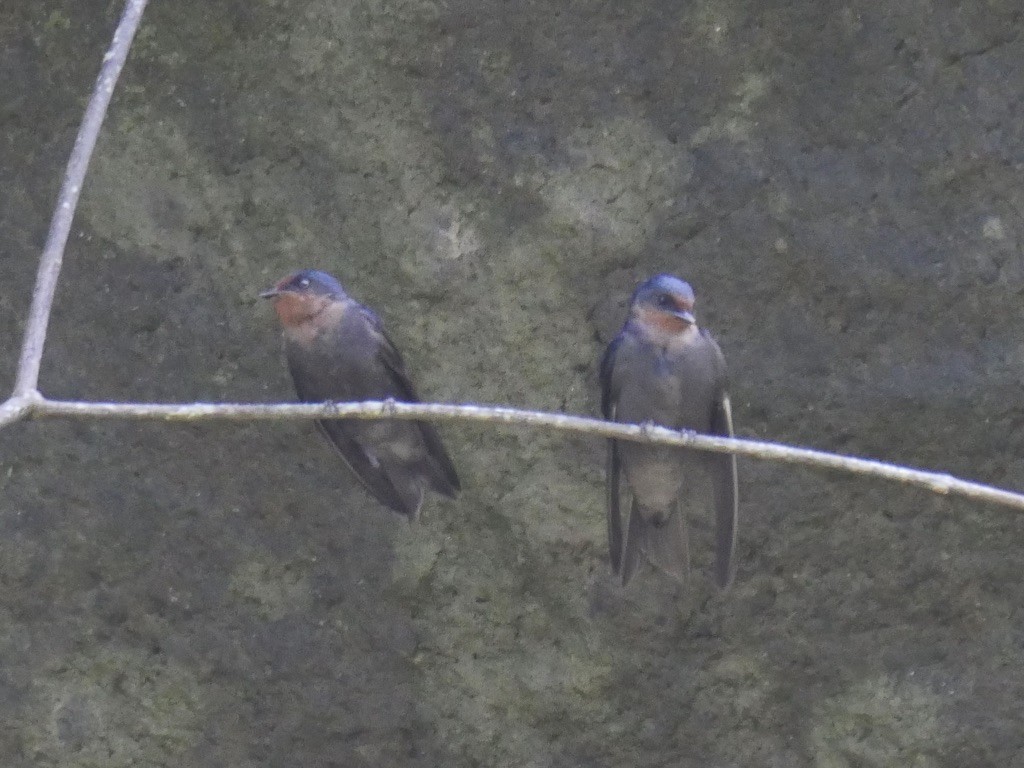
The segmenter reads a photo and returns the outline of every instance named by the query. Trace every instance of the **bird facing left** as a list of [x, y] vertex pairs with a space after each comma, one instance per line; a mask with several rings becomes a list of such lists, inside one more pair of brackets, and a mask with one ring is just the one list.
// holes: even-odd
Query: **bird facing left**
[[[316, 270], [303, 270], [287, 276], [259, 296], [271, 300], [281, 325], [285, 355], [300, 402], [351, 402], [392, 399], [399, 402], [420, 402], [406, 370], [404, 361], [374, 312], [347, 295], [340, 283], [332, 275]], [[414, 520], [418, 517], [426, 488], [454, 499], [461, 487], [457, 472], [435, 428], [427, 422], [389, 419], [328, 419], [316, 421], [318, 428], [338, 451], [367, 491], [383, 505]]]

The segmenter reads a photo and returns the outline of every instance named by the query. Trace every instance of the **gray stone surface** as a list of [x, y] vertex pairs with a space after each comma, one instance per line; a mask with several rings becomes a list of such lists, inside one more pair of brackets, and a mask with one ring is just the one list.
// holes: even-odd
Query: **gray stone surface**
[[[1021, 408], [1024, 199], [1024, 17], [1016, 0], [623, 2], [458, 0], [196, 2], [153, 2], [108, 118], [70, 245], [41, 379], [49, 396], [143, 400], [275, 400], [292, 398], [271, 315], [255, 293], [293, 267], [326, 268], [383, 315], [426, 397], [596, 413], [596, 362], [637, 280], [664, 269], [689, 278], [730, 363], [740, 433], [929, 466], [1016, 488], [1024, 487]], [[1014, 513], [810, 470], [742, 461], [742, 526], [736, 587], [721, 597], [709, 586], [707, 546], [697, 546], [694, 580], [682, 589], [649, 572], [623, 592], [608, 574], [603, 528], [603, 446], [590, 440], [521, 429], [444, 426], [467, 491], [454, 503], [433, 499], [414, 528], [370, 502], [308, 424], [184, 425], [51, 421], [23, 423], [0, 432], [0, 758], [5, 766], [221, 765], [456, 766], [1010, 766], [1024, 761], [1020, 703], [1024, 696], [1024, 520]], [[92, 0], [0, 1], [0, 336], [0, 384], [9, 387], [31, 284], [62, 167], [120, 4]]]

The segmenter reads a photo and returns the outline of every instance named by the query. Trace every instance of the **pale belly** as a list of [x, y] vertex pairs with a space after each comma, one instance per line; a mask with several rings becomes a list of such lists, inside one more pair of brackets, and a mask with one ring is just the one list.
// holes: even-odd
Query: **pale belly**
[[639, 505], [660, 510], [668, 510], [675, 502], [679, 496], [687, 475], [694, 471], [693, 458], [683, 450], [634, 444], [630, 445], [619, 443], [622, 466], [629, 486]]
[[403, 464], [418, 460], [423, 451], [415, 423], [396, 420], [365, 420], [354, 423], [357, 439], [374, 465], [382, 462], [396, 461]]

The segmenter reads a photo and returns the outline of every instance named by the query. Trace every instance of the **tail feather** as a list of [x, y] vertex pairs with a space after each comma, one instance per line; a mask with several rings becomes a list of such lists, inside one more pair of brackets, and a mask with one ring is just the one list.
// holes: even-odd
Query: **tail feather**
[[738, 522], [738, 498], [736, 456], [727, 454], [715, 456], [712, 477], [714, 490], [716, 555], [715, 562], [715, 578], [718, 585], [723, 590], [729, 588], [734, 576], [734, 567], [733, 563], [736, 545]]
[[423, 473], [428, 479], [433, 490], [450, 498], [455, 498], [461, 489], [461, 483], [454, 465], [445, 448], [436, 430], [431, 424], [424, 422], [415, 422], [421, 434], [426, 452], [426, 460], [423, 467]]
[[[425, 494], [426, 480], [417, 466], [407, 464], [390, 456], [384, 456], [379, 466], [379, 472], [382, 477], [386, 478], [393, 492], [393, 499], [386, 502], [391, 508], [407, 517], [413, 522], [418, 520]], [[368, 486], [369, 490], [376, 496], [375, 488]]]
[[645, 524], [634, 499], [631, 507], [623, 549], [621, 571], [622, 586], [626, 587], [635, 574], [645, 548]]
[[685, 519], [676, 507], [667, 516], [641, 507], [633, 499], [624, 546], [622, 570], [622, 583], [625, 587], [636, 573], [641, 557], [680, 582], [686, 582], [690, 569], [688, 536]]
[[646, 538], [646, 552], [648, 560], [657, 567], [680, 582], [685, 583], [690, 574], [688, 534], [685, 518], [676, 507], [666, 518], [655, 522], [647, 521]]
[[402, 498], [405, 507], [404, 512], [412, 523], [418, 521], [425, 493], [424, 485], [420, 479], [415, 474], [410, 476], [403, 476], [396, 486]]
[[[733, 560], [735, 553], [738, 522], [738, 496], [737, 459], [735, 454], [715, 454], [708, 457], [714, 493], [716, 524], [716, 558], [715, 571], [717, 584], [724, 590], [731, 584], [734, 576]], [[730, 398], [724, 391], [712, 415], [711, 433], [730, 437], [734, 435]]]

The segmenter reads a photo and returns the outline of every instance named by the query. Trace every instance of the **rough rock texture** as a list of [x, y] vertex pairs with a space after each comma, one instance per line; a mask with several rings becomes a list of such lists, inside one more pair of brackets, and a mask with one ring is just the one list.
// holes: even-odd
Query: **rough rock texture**
[[[272, 316], [254, 295], [293, 267], [326, 268], [383, 315], [426, 397], [596, 413], [595, 364], [637, 280], [664, 269], [690, 279], [730, 363], [740, 433], [929, 466], [1021, 489], [1024, 260], [1024, 17], [1017, 0], [851, 0], [529, 2], [525, 0], [187, 0], [152, 3], [105, 127], [67, 255], [42, 376], [43, 392], [58, 397], [146, 400], [290, 400]], [[683, 589], [648, 571], [624, 592], [607, 572], [601, 444], [525, 429], [444, 426], [467, 491], [456, 503], [433, 499], [414, 528], [369, 501], [308, 423], [172, 425], [136, 422], [35, 421], [0, 431], [0, 761], [6, 766], [216, 765], [461, 766], [1009, 766], [1024, 760], [1024, 547], [1024, 519], [1013, 513], [857, 479], [743, 460], [739, 578], [724, 597], [709, 586], [707, 546], [695, 545], [695, 578]], [[0, 285], [0, 382], [9, 387], [38, 254], [67, 153], [120, 4], [92, 0], [0, 1]]]

